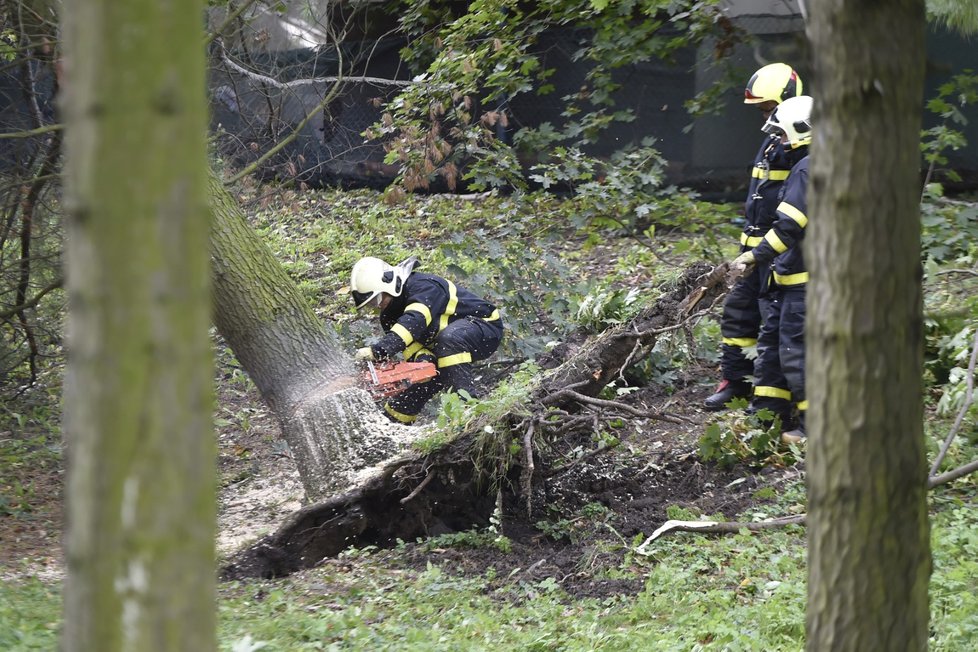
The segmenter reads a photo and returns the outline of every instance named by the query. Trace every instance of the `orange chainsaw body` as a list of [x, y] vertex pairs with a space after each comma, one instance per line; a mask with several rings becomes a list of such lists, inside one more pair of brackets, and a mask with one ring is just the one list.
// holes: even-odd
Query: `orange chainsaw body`
[[414, 384], [429, 381], [437, 375], [437, 370], [435, 364], [428, 362], [391, 362], [375, 363], [368, 361], [367, 368], [363, 373], [364, 383], [371, 394], [377, 398], [391, 397], [401, 393]]

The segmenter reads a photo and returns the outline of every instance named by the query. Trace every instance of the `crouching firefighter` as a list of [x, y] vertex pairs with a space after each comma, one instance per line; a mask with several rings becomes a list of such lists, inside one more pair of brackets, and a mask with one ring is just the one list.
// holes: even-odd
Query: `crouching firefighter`
[[350, 290], [357, 309], [370, 308], [377, 312], [385, 334], [377, 343], [357, 350], [355, 358], [359, 360], [389, 360], [402, 353], [407, 361], [435, 363], [439, 373], [433, 379], [410, 386], [403, 392], [389, 399], [383, 410], [392, 421], [413, 423], [424, 406], [435, 394], [445, 390], [463, 391], [474, 398], [478, 396], [473, 377], [472, 362], [488, 358], [499, 346], [504, 331], [498, 308], [448, 280], [434, 275], [413, 271], [420, 265], [416, 257], [411, 257], [394, 267], [376, 257], [363, 257], [354, 265], [351, 275]]

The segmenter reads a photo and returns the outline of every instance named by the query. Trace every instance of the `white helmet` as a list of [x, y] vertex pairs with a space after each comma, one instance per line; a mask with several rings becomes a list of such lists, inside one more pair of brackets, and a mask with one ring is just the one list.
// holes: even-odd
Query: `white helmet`
[[352, 267], [350, 287], [355, 305], [358, 309], [372, 302], [383, 292], [398, 297], [403, 290], [404, 282], [418, 264], [417, 257], [411, 257], [402, 262], [395, 268], [377, 257], [363, 257]]
[[768, 119], [762, 128], [763, 131], [770, 134], [785, 135], [790, 149], [795, 149], [799, 147], [812, 144], [812, 125], [811, 116], [813, 104], [813, 99], [809, 96], [800, 96], [790, 98], [781, 103]]

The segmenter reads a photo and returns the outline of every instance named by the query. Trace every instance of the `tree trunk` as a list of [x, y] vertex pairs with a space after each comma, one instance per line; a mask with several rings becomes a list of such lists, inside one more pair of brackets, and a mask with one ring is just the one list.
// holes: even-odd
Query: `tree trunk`
[[308, 500], [315, 501], [348, 488], [358, 480], [358, 473], [388, 458], [395, 456], [418, 430], [390, 423], [379, 411], [366, 391], [356, 386], [356, 370], [347, 352], [353, 345], [345, 345], [317, 318], [281, 265], [247, 223], [233, 198], [217, 178], [212, 177], [210, 187], [215, 218], [211, 237], [215, 308], [214, 320], [218, 329], [280, 422], [284, 436], [293, 454]]
[[65, 435], [68, 456], [64, 650], [211, 650], [216, 648], [214, 606], [215, 512], [212, 366], [211, 362], [206, 131], [207, 125], [201, 22], [203, 4], [197, 0], [158, 2], [154, 0], [78, 0], [64, 4], [66, 56], [66, 261], [70, 310], [67, 332], [69, 357], [64, 394]]
[[880, 2], [827, 0], [813, 3], [810, 30], [815, 58], [817, 96], [812, 157], [809, 243], [806, 253], [811, 274], [808, 301], [808, 426], [809, 576], [807, 622], [808, 650], [922, 650], [927, 648], [929, 558], [924, 437], [922, 429], [922, 326], [919, 197], [919, 131], [921, 122], [925, 16], [923, 0]]

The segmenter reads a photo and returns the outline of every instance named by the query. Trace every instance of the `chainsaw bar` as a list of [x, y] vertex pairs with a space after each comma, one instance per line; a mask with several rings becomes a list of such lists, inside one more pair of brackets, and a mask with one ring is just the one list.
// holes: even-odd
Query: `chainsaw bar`
[[363, 373], [364, 384], [370, 393], [377, 398], [391, 397], [401, 393], [414, 384], [430, 380], [438, 374], [435, 364], [428, 362], [388, 362], [375, 364], [367, 360], [367, 368]]

